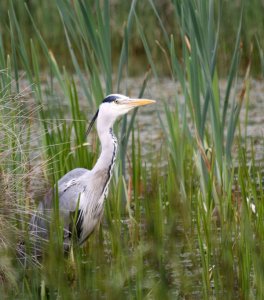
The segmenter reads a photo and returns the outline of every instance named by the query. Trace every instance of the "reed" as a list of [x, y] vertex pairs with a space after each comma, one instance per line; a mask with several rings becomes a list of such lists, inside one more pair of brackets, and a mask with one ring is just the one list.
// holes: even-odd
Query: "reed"
[[[8, 4], [8, 15], [2, 21], [7, 29], [0, 38], [0, 123], [1, 129], [0, 166], [0, 253], [0, 293], [6, 298], [36, 299], [59, 298], [133, 298], [137, 299], [150, 298], [263, 298], [263, 212], [263, 182], [262, 161], [256, 160], [256, 150], [240, 119], [241, 106], [247, 103], [246, 124], [248, 121], [251, 61], [241, 67], [244, 61], [241, 41], [249, 37], [244, 31], [254, 21], [245, 13], [259, 9], [257, 1], [250, 5], [246, 0], [239, 10], [226, 9], [225, 3], [212, 1], [175, 0], [168, 2], [171, 21], [164, 19], [162, 5], [151, 0], [143, 4], [135, 0], [121, 4], [121, 10], [113, 11], [113, 4], [106, 0], [93, 2], [59, 0], [40, 3], [12, 1]], [[160, 124], [162, 135], [157, 142], [160, 149], [143, 156], [144, 140], [136, 119], [137, 111], [117, 125], [121, 143], [120, 156], [108, 199], [105, 204], [105, 213], [102, 225], [83, 248], [74, 247], [68, 257], [63, 255], [61, 226], [55, 205], [50, 240], [42, 246], [45, 254], [40, 264], [29, 261], [26, 267], [21, 265], [15, 256], [16, 243], [22, 239], [30, 249], [27, 233], [30, 215], [48, 187], [52, 186], [63, 174], [76, 167], [92, 168], [100, 151], [96, 137], [92, 134], [88, 141], [83, 140], [88, 120], [105, 94], [115, 91], [126, 93], [130, 92], [126, 80], [131, 76], [135, 41], [145, 51], [141, 70], [145, 75], [138, 90], [138, 96], [143, 97], [151, 76], [158, 84], [165, 68], [175, 82], [175, 98], [170, 102], [155, 95], [156, 100], [164, 101], [161, 111], [157, 112], [157, 119]], [[227, 41], [224, 32], [226, 14], [232, 21], [232, 43]], [[227, 44], [229, 68], [222, 68], [222, 50]], [[247, 59], [254, 56], [248, 39], [245, 43]], [[154, 25], [151, 29], [146, 26], [142, 8]], [[220, 74], [226, 78], [225, 91], [220, 91]], [[257, 37], [259, 54], [263, 61], [262, 41]], [[56, 38], [52, 47], [48, 35], [50, 31]], [[113, 17], [120, 14], [125, 22], [120, 26], [120, 19]], [[67, 64], [60, 56], [62, 48]], [[7, 4], [1, 2], [0, 7], [7, 9]], [[262, 19], [260, 12], [257, 18]]]

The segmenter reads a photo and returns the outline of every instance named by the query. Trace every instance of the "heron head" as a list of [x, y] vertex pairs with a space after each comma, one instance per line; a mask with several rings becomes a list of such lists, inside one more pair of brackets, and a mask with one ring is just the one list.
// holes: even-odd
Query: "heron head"
[[110, 94], [103, 100], [92, 120], [89, 126], [87, 131], [86, 136], [88, 135], [94, 123], [98, 116], [105, 123], [112, 125], [118, 117], [119, 117], [127, 113], [131, 110], [137, 107], [142, 106], [148, 105], [156, 102], [155, 100], [136, 98], [130, 98], [126, 96], [119, 94]]

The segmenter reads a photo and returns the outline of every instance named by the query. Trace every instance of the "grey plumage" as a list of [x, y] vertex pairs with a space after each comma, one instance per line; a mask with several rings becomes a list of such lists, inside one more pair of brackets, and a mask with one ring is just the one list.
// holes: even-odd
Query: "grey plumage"
[[[110, 179], [107, 169], [94, 172], [84, 169], [79, 168], [73, 170], [68, 173], [58, 181], [58, 193], [60, 217], [64, 228], [64, 247], [66, 251], [69, 247], [72, 228], [76, 224], [72, 224], [72, 220], [71, 216], [75, 213], [76, 209], [80, 209], [76, 221], [77, 222], [77, 231], [78, 243], [81, 245], [89, 236], [93, 231], [97, 223], [101, 218], [103, 211], [103, 203], [104, 191], [101, 187], [105, 186]], [[49, 225], [51, 213], [53, 209], [53, 199], [55, 191], [50, 190], [46, 195], [43, 201], [39, 205], [36, 214], [31, 218], [30, 225], [30, 231], [32, 235], [39, 240], [40, 238], [39, 244], [44, 240], [48, 240], [49, 236]], [[85, 208], [80, 204], [82, 198], [88, 199]], [[97, 202], [93, 200], [97, 198]], [[84, 221], [84, 215], [86, 216]]]
[[[70, 232], [68, 227], [70, 224], [70, 212], [74, 212], [76, 208], [76, 195], [80, 194], [82, 190], [81, 181], [80, 183], [78, 179], [85, 174], [89, 173], [89, 171], [83, 168], [77, 168], [72, 170], [63, 176], [58, 182], [58, 194], [60, 214], [64, 224], [65, 236]], [[30, 226], [29, 231], [34, 238], [44, 240], [48, 240], [49, 236], [49, 226], [51, 214], [53, 210], [53, 199], [56, 192], [54, 189], [50, 189], [50, 190], [45, 196], [43, 200], [39, 205], [36, 212], [32, 217], [30, 221]]]
[[[112, 127], [117, 117], [122, 116], [130, 110], [138, 106], [150, 104], [156, 101], [145, 99], [131, 99], [125, 96], [117, 94], [106, 96], [95, 115], [89, 127], [88, 132], [90, 131], [94, 122], [97, 118], [97, 129], [101, 145], [101, 154], [92, 170], [88, 170], [83, 168], [78, 168], [69, 172], [60, 179], [57, 184], [58, 194], [58, 205], [60, 218], [63, 224], [64, 230], [64, 246], [65, 250], [69, 248], [73, 230], [75, 228], [78, 244], [81, 245], [90, 235], [101, 218], [103, 213], [103, 205], [108, 193], [108, 186], [111, 179], [113, 168], [117, 153], [117, 141], [113, 133]], [[29, 232], [35, 246], [35, 252], [36, 256], [40, 255], [39, 250], [41, 247], [41, 241], [48, 241], [49, 237], [49, 226], [54, 204], [54, 189], [51, 189], [46, 195], [43, 200], [39, 205], [36, 212], [31, 218]], [[77, 213], [76, 224], [73, 224], [72, 214]]]

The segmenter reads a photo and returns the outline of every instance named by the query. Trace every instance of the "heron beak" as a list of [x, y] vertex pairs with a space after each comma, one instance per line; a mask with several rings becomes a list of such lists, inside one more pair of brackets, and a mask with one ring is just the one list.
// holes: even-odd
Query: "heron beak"
[[127, 103], [129, 106], [134, 107], [143, 106], [155, 103], [156, 102], [155, 100], [145, 99], [134, 99], [130, 98]]

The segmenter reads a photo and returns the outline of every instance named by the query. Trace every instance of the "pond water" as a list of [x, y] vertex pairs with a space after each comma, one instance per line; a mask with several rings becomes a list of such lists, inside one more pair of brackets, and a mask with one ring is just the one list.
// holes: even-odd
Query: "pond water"
[[[140, 136], [143, 158], [161, 149], [165, 141], [165, 137], [160, 120], [161, 119], [166, 128], [166, 119], [164, 111], [165, 104], [169, 106], [173, 111], [175, 101], [183, 104], [184, 98], [181, 92], [180, 84], [168, 78], [163, 78], [158, 80], [153, 79], [149, 80], [143, 97], [157, 100], [156, 104], [140, 108], [138, 111], [135, 124], [136, 132], [140, 131]], [[263, 138], [264, 130], [263, 126], [264, 120], [264, 85], [263, 81], [251, 79], [249, 93], [245, 98], [240, 115], [240, 120], [242, 136], [246, 133], [247, 137], [249, 137], [253, 144], [255, 149], [255, 159], [261, 163], [263, 162], [264, 146], [264, 142]], [[59, 86], [55, 80], [53, 90], [50, 94], [47, 83], [43, 83], [43, 90], [44, 98], [54, 109], [54, 116], [56, 116], [56, 109], [65, 111], [63, 118], [71, 120], [69, 101], [65, 99]], [[144, 78], [129, 78], [122, 81], [120, 92], [128, 95], [132, 97], [138, 97]], [[34, 132], [32, 143], [36, 150], [32, 156], [32, 162], [42, 166], [39, 148], [41, 135], [39, 125], [37, 119], [33, 119], [37, 122], [33, 126], [32, 132]], [[87, 112], [89, 121], [94, 113], [79, 85], [78, 77], [74, 77], [77, 87], [80, 106], [82, 110]], [[35, 105], [34, 96], [30, 91], [32, 91], [27, 81], [22, 78], [20, 81], [20, 86], [26, 104], [29, 108]], [[232, 89], [231, 97], [238, 99], [242, 86], [242, 81], [238, 82], [236, 90]], [[223, 98], [226, 88], [226, 80], [220, 80], [220, 93]], [[37, 167], [32, 171], [36, 173], [42, 172], [41, 167]], [[39, 185], [44, 184], [38, 181]], [[35, 177], [43, 177], [39, 175]], [[247, 119], [247, 126], [245, 126]], [[234, 154], [236, 153], [234, 148]]]
[[[145, 289], [156, 281], [160, 281], [159, 261], [152, 258], [159, 257], [155, 237], [157, 233], [154, 229], [163, 229], [160, 241], [163, 246], [162, 250], [165, 254], [162, 268], [168, 282], [168, 286], [172, 287], [172, 297], [184, 298], [184, 294], [177, 292], [186, 290], [190, 298], [197, 299], [202, 299], [202, 285], [201, 276], [202, 272], [201, 253], [204, 246], [204, 252], [209, 251], [203, 244], [200, 248], [197, 238], [196, 216], [192, 214], [196, 211], [195, 202], [190, 211], [184, 210], [184, 205], [181, 200], [176, 198], [171, 201], [177, 203], [180, 209], [169, 208], [162, 202], [166, 211], [163, 216], [154, 216], [158, 209], [157, 203], [151, 203], [152, 207], [150, 216], [144, 215], [144, 219], [140, 220], [139, 224], [129, 226], [129, 220], [119, 220], [111, 219], [112, 223], [117, 222], [122, 223], [122, 238], [131, 242], [133, 229], [135, 232], [139, 229], [131, 227], [143, 226], [140, 230], [140, 239], [135, 233], [135, 238], [139, 246], [134, 248], [129, 244], [122, 243], [122, 254], [128, 260], [137, 254], [143, 252]], [[137, 115], [135, 128], [139, 128], [143, 158], [147, 158], [150, 153], [154, 153], [163, 147], [165, 138], [159, 118], [163, 120], [166, 127], [166, 120], [164, 110], [165, 103], [173, 110], [175, 100], [182, 104], [184, 100], [179, 84], [167, 78], [163, 78], [158, 81], [153, 79], [148, 82], [144, 97], [157, 100], [157, 104], [140, 108]], [[256, 80], [251, 80], [250, 92], [243, 106], [240, 117], [242, 132], [245, 131], [245, 120], [248, 119], [247, 126], [247, 136], [251, 138], [256, 150], [256, 157], [261, 163], [263, 159], [263, 152], [264, 148], [263, 141], [264, 103], [264, 83]], [[40, 148], [41, 132], [36, 113], [32, 115], [32, 143], [33, 147], [32, 160], [32, 170], [30, 174], [31, 196], [32, 204], [36, 198], [41, 199], [46, 191], [47, 179], [43, 174], [43, 164], [46, 165], [41, 154], [44, 149]], [[53, 95], [48, 92], [44, 83], [43, 90], [45, 94], [45, 100], [54, 107], [54, 117], [59, 110], [65, 112], [62, 117], [69, 120], [71, 119], [69, 104], [60, 90], [59, 86], [55, 82]], [[98, 253], [98, 260], [93, 271], [98, 273], [100, 269], [109, 271], [108, 267], [109, 262], [114, 265], [115, 256], [111, 251], [113, 232], [106, 220], [103, 220], [105, 263], [100, 261], [101, 257]], [[135, 98], [139, 93], [143, 78], [128, 78], [120, 92]], [[26, 80], [21, 80], [21, 88], [25, 105], [37, 112], [37, 109], [33, 95]], [[89, 120], [94, 113], [83, 93], [78, 89], [79, 100], [82, 111], [87, 112]], [[213, 245], [218, 247], [213, 250], [221, 252], [220, 233], [216, 227], [210, 229], [215, 240]], [[127, 266], [132, 278], [136, 277], [136, 265], [133, 261]], [[164, 224], [159, 228], [157, 224], [152, 224], [152, 217], [156, 218], [156, 222], [161, 217]], [[226, 80], [222, 80], [220, 84], [221, 96], [225, 92]], [[240, 81], [237, 90], [232, 90], [233, 96], [238, 97], [242, 85]], [[190, 224], [184, 225], [185, 217], [189, 212]], [[169, 209], [174, 210], [173, 220], [168, 220], [170, 214]], [[146, 199], [140, 199], [142, 206], [148, 205]], [[208, 266], [209, 274], [215, 268], [214, 264]], [[225, 272], [220, 259], [218, 268]], [[168, 163], [164, 160], [160, 165]], [[233, 247], [232, 237], [230, 243]], [[150, 203], [152, 199], [147, 199]]]
[[[140, 109], [137, 115], [136, 123], [139, 127], [142, 140], [146, 141], [145, 145], [152, 141], [157, 142], [163, 133], [158, 116], [158, 113], [166, 126], [164, 111], [164, 105], [167, 104], [173, 109], [174, 100], [183, 104], [184, 99], [179, 83], [175, 82], [169, 78], [164, 78], [157, 80], [153, 79], [149, 80], [143, 97], [157, 100], [156, 105], [151, 105]], [[246, 132], [247, 136], [251, 138], [255, 146], [258, 158], [262, 158], [263, 149], [264, 119], [264, 82], [259, 80], [251, 79], [248, 97], [246, 95], [240, 116], [240, 123], [242, 126], [242, 134]], [[126, 94], [134, 98], [139, 94], [144, 78], [129, 78], [122, 81], [121, 89], [121, 93]], [[54, 89], [56, 93], [50, 94], [46, 94], [46, 100], [61, 109], [63, 105], [65, 108], [65, 118], [71, 118], [67, 113], [69, 104], [62, 94], [60, 88], [56, 82], [54, 82]], [[93, 112], [81, 88], [78, 88], [79, 79], [75, 77], [78, 93], [80, 105], [82, 109], [87, 111], [88, 116], [92, 116]], [[27, 101], [31, 106], [34, 101], [33, 94], [29, 93], [30, 89], [28, 82], [22, 79], [20, 82], [23, 93], [27, 99]], [[242, 80], [237, 84], [237, 88], [231, 92], [231, 97], [238, 99], [242, 86]], [[224, 97], [226, 86], [226, 80], [220, 80], [220, 94]], [[48, 87], [43, 82], [43, 92]], [[244, 127], [247, 118], [247, 128]]]

